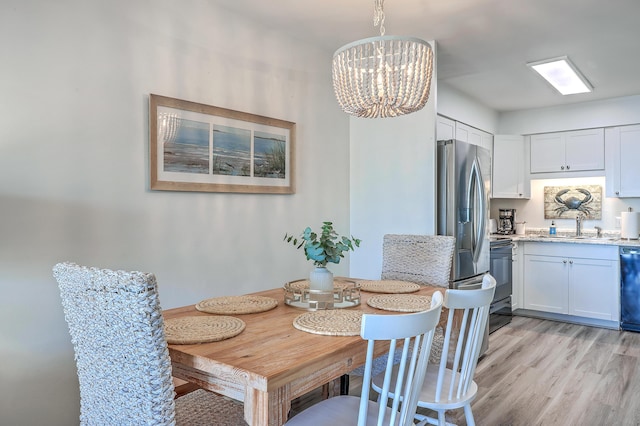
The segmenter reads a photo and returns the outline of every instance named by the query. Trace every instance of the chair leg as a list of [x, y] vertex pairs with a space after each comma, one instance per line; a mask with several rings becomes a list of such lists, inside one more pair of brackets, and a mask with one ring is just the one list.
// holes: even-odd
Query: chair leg
[[470, 404], [468, 404], [464, 406], [464, 411], [467, 425], [470, 426], [475, 426], [475, 423]]
[[424, 415], [416, 413], [414, 416], [414, 420], [418, 420], [417, 426], [424, 426], [428, 424], [434, 425], [438, 425], [438, 420], [434, 418]]
[[445, 415], [445, 411], [443, 410], [439, 410], [438, 413], [438, 425], [441, 426], [445, 426], [446, 424]]

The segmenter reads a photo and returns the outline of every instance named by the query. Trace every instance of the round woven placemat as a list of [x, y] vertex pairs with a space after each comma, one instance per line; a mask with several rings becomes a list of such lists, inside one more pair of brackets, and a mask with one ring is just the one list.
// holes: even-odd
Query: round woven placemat
[[198, 311], [214, 314], [246, 314], [264, 312], [274, 308], [279, 304], [276, 299], [268, 297], [247, 295], [241, 296], [229, 296], [212, 298], [201, 301], [195, 306]]
[[321, 311], [314, 311], [305, 313], [295, 318], [293, 324], [296, 329], [314, 334], [334, 336], [360, 336], [362, 313], [361, 311], [340, 310], [323, 310]]
[[169, 344], [191, 344], [212, 342], [227, 339], [235, 336], [241, 333], [245, 328], [245, 323], [240, 319], [228, 316], [189, 316], [187, 317], [172, 318], [165, 320], [165, 333], [166, 339]]
[[416, 295], [408, 294], [385, 294], [374, 296], [367, 300], [367, 304], [372, 307], [382, 310], [400, 312], [418, 312], [428, 310], [431, 305], [431, 296]]
[[361, 291], [379, 293], [392, 293], [396, 294], [401, 293], [410, 293], [418, 291], [420, 289], [420, 285], [408, 281], [392, 280], [363, 280], [359, 282]]
[[[309, 280], [301, 279], [293, 282], [289, 282], [288, 285], [291, 290], [302, 290], [309, 289]], [[334, 288], [338, 288], [343, 289], [348, 287], [354, 283], [342, 281], [338, 279], [334, 279]]]

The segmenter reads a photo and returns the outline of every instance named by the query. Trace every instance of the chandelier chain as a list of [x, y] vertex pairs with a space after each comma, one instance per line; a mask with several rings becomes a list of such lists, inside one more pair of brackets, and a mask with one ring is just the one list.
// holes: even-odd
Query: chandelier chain
[[380, 35], [384, 37], [385, 31], [385, 25], [384, 27], [385, 20], [385, 16], [383, 8], [384, 4], [384, 0], [374, 0], [374, 26], [380, 25]]
[[354, 116], [372, 118], [395, 117], [411, 113], [422, 109], [428, 101], [433, 70], [434, 54], [430, 45], [423, 40], [411, 37], [385, 36], [385, 16], [383, 8], [384, 0], [374, 0], [374, 26], [380, 26], [380, 36], [368, 38], [347, 44], [335, 52], [332, 63], [332, 73], [334, 89], [339, 104], [344, 111]]

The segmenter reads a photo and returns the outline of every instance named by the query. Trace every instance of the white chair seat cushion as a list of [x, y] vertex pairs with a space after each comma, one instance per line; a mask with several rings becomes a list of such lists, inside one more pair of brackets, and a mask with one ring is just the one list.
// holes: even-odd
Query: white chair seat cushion
[[[472, 382], [467, 393], [458, 398], [455, 397], [455, 391], [452, 399], [445, 402], [435, 402], [435, 398], [438, 375], [438, 365], [429, 364], [422, 389], [419, 395], [419, 399], [418, 406], [425, 408], [439, 408], [454, 409], [462, 407], [474, 399], [478, 389], [475, 381]], [[452, 377], [452, 371], [446, 368], [443, 382], [441, 400], [446, 400], [447, 396], [446, 392], [448, 391]], [[372, 379], [373, 388], [377, 390], [382, 388], [384, 378], [384, 374], [379, 374]], [[395, 365], [390, 389], [394, 388], [396, 374], [398, 367]]]
[[[310, 407], [292, 418], [287, 422], [287, 426], [341, 426], [356, 425], [358, 422], [358, 416], [360, 401], [360, 397], [354, 396], [337, 396], [322, 401]], [[378, 410], [378, 404], [369, 400], [368, 408], [367, 425], [375, 425], [377, 422]], [[387, 408], [387, 415], [385, 418], [386, 425], [392, 409]], [[398, 413], [398, 419], [401, 414]]]

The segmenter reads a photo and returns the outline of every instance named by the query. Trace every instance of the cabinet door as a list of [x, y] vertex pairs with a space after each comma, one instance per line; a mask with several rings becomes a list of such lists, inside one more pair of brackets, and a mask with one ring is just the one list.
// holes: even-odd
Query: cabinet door
[[525, 309], [564, 314], [568, 314], [568, 260], [560, 257], [532, 255], [525, 255], [524, 276], [524, 289], [523, 300]]
[[455, 139], [470, 143], [474, 143], [471, 139], [471, 127], [459, 122], [455, 122]]
[[565, 170], [566, 165], [565, 156], [565, 147], [563, 133], [551, 133], [545, 134], [531, 135], [530, 142], [530, 157], [531, 173], [561, 172]]
[[579, 259], [569, 259], [569, 314], [577, 316], [614, 321], [619, 321], [619, 285], [618, 262], [609, 260]]
[[525, 181], [524, 160], [524, 137], [517, 135], [498, 135], [494, 136], [492, 198], [530, 198], [530, 186], [528, 181]]
[[437, 140], [450, 140], [455, 139], [455, 121], [441, 116], [437, 116]]
[[480, 145], [487, 149], [493, 154], [494, 149], [493, 146], [494, 137], [492, 134], [485, 132], [480, 132], [481, 138], [481, 143]]
[[567, 171], [603, 170], [605, 158], [604, 141], [604, 130], [603, 128], [566, 132], [564, 136], [565, 142], [565, 166]]
[[610, 197], [640, 197], [640, 168], [637, 164], [640, 153], [640, 126], [635, 125], [631, 126], [624, 126], [606, 129], [605, 133], [606, 167], [606, 195]]

